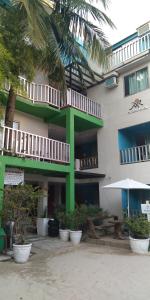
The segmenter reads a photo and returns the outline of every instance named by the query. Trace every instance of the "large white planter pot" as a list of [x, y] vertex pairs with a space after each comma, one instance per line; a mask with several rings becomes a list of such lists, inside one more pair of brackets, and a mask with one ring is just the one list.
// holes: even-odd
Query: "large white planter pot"
[[145, 239], [135, 239], [131, 237], [129, 237], [130, 244], [131, 250], [135, 253], [140, 254], [144, 254], [148, 253], [149, 243], [149, 238]]
[[62, 241], [67, 242], [69, 239], [69, 230], [67, 229], [59, 229], [59, 234], [60, 238]]
[[82, 231], [74, 231], [70, 230], [70, 239], [73, 245], [78, 245], [80, 242], [82, 235]]
[[30, 243], [31, 244], [19, 245], [13, 244], [13, 256], [16, 263], [24, 263], [28, 261], [30, 255], [32, 244]]
[[47, 236], [48, 234], [48, 223], [49, 219], [47, 218], [37, 218], [37, 234], [41, 236]]

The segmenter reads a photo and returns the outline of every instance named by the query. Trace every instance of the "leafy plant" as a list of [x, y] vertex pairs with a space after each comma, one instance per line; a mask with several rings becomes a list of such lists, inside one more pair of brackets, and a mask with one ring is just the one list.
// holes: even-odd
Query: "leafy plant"
[[85, 211], [83, 211], [77, 208], [78, 209], [76, 209], [72, 212], [70, 212], [68, 216], [69, 218], [69, 229], [72, 230], [82, 230], [83, 227], [85, 223], [87, 218], [87, 213], [86, 215]]
[[55, 216], [59, 221], [61, 230], [62, 229], [68, 229], [68, 228], [72, 230], [79, 230], [84, 228], [85, 230], [87, 220], [89, 217], [95, 220], [95, 221], [99, 220], [98, 221], [107, 216], [107, 213], [102, 210], [103, 209], [90, 205], [92, 206], [88, 206], [84, 204], [79, 207], [78, 207], [72, 212], [68, 213], [66, 212], [64, 207], [58, 207], [56, 213], [55, 212]]
[[62, 229], [68, 229], [69, 227], [69, 217], [68, 213], [67, 213], [64, 211], [59, 211], [56, 215], [57, 220], [58, 218], [59, 223], [59, 227]]
[[[74, 65], [79, 75], [82, 88], [85, 89], [84, 73], [83, 71], [84, 67], [94, 81], [95, 80], [93, 71], [90, 65], [89, 61], [94, 60], [100, 65], [107, 67], [108, 63], [108, 52], [109, 44], [102, 29], [102, 24], [106, 24], [111, 27], [115, 26], [104, 12], [95, 6], [94, 0], [89, 1], [81, 0], [60, 0], [56, 1], [40, 0], [33, 1], [29, 0], [12, 0], [8, 9], [0, 8], [0, 27], [1, 31], [0, 44], [0, 69], [0, 76], [3, 82], [6, 77], [10, 84], [9, 94], [6, 108], [5, 121], [7, 127], [12, 127], [14, 116], [17, 90], [20, 86], [18, 76], [22, 74], [30, 81], [33, 80], [35, 69], [41, 69], [48, 75], [50, 83], [55, 87], [61, 89], [65, 94], [66, 90], [65, 67]], [[105, 10], [110, 0], [99, 0]]]
[[147, 217], [141, 216], [138, 216], [134, 217], [125, 219], [125, 223], [127, 226], [129, 230], [130, 234], [133, 238], [142, 239], [147, 238], [149, 237], [150, 229], [150, 224], [146, 218]]
[[4, 224], [8, 221], [14, 221], [15, 223], [16, 244], [23, 244], [25, 243], [25, 239], [26, 229], [27, 225], [31, 223], [37, 214], [37, 202], [40, 196], [41, 196], [41, 192], [38, 187], [35, 188], [30, 185], [27, 184], [23, 185], [19, 185], [15, 187], [6, 187], [4, 191], [4, 202], [3, 209], [1, 213], [3, 224]]

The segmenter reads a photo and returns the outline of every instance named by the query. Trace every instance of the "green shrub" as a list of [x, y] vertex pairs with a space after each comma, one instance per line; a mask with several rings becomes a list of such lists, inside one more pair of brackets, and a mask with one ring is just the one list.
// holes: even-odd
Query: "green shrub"
[[3, 224], [6, 224], [7, 221], [14, 221], [15, 223], [15, 232], [18, 244], [22, 244], [25, 243], [25, 239], [26, 227], [37, 215], [37, 206], [38, 200], [42, 193], [38, 188], [39, 187], [34, 188], [32, 185], [26, 184], [24, 185], [19, 185], [15, 187], [10, 186], [12, 187], [7, 186], [4, 190], [4, 201], [3, 210], [1, 211], [1, 215]]
[[130, 218], [125, 219], [125, 223], [127, 226], [129, 230], [130, 234], [133, 238], [141, 239], [148, 238], [150, 233], [150, 223], [145, 217], [141, 215], [142, 216], [138, 216]]

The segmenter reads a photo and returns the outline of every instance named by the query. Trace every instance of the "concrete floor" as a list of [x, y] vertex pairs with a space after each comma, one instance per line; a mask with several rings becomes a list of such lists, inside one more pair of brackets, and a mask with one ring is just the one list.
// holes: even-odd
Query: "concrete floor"
[[150, 256], [140, 256], [132, 254], [129, 249], [122, 249], [112, 248], [101, 245], [82, 244], [78, 247], [74, 247], [69, 243], [64, 243], [58, 240], [45, 239], [47, 240], [35, 241], [33, 244], [33, 254], [28, 263], [23, 265], [17, 264], [12, 261], [4, 262], [0, 262], [0, 300], [107, 300], [135, 300], [148, 300], [150, 292]]

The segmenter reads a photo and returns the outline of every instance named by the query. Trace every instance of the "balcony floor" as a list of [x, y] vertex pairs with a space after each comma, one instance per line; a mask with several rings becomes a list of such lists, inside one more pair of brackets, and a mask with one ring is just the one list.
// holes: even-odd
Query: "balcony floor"
[[87, 130], [103, 127], [103, 120], [93, 116], [74, 108], [68, 107], [70, 108], [64, 108], [64, 109], [60, 111], [60, 114], [55, 116], [55, 117], [50, 120], [49, 119], [50, 123], [63, 127], [66, 127], [66, 116], [67, 110], [71, 109], [74, 115], [75, 125], [75, 131], [77, 132], [81, 132]]
[[[52, 106], [45, 103], [41, 104], [42, 103], [34, 103], [30, 100], [27, 99], [20, 96], [17, 96], [16, 103], [16, 109], [25, 113], [30, 114], [36, 117], [48, 120], [53, 117], [59, 116], [60, 112], [60, 110]], [[1, 100], [3, 105], [6, 105], [7, 101], [8, 93], [3, 91], [0, 91], [0, 100]]]
[[4, 164], [7, 167], [16, 167], [25, 169], [25, 170], [34, 172], [39, 173], [45, 175], [50, 175], [51, 171], [54, 176], [54, 173], [60, 175], [61, 173], [64, 175], [70, 172], [70, 167], [69, 165], [54, 163], [48, 163], [48, 162], [31, 159], [25, 158], [20, 158], [12, 156], [0, 156], [0, 163]]
[[[36, 117], [41, 118], [45, 121], [45, 122], [54, 124], [65, 128], [66, 126], [66, 113], [68, 109], [72, 109], [75, 119], [75, 131], [80, 132], [91, 129], [103, 127], [103, 120], [74, 108], [69, 107], [61, 109], [58, 109], [52, 106], [45, 103], [42, 104], [38, 103], [32, 103], [32, 101], [24, 98], [20, 96], [17, 96], [16, 103], [16, 109], [25, 113], [30, 114]], [[3, 91], [0, 91], [0, 99], [3, 105], [6, 105], [7, 101], [8, 93]]]

